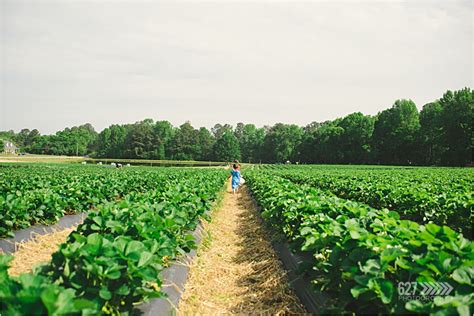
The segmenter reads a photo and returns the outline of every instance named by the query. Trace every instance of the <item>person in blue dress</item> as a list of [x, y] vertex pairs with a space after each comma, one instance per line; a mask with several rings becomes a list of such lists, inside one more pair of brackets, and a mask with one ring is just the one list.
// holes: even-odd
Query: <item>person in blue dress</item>
[[236, 192], [240, 184], [241, 173], [240, 172], [240, 167], [238, 164], [234, 163], [231, 171], [232, 183], [231, 181], [233, 195]]

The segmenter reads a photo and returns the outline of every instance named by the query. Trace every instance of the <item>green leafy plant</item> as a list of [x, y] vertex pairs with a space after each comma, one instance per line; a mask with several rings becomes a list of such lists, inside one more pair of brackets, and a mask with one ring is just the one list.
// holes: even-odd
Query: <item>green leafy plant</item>
[[[103, 202], [90, 210], [86, 219], [68, 238], [67, 242], [61, 245], [49, 264], [41, 267], [33, 274], [22, 278], [37, 278], [39, 284], [54, 284], [60, 296], [51, 296], [51, 304], [59, 304], [64, 295], [90, 303], [94, 306], [93, 311], [108, 314], [132, 314], [135, 305], [151, 298], [163, 296], [160, 290], [162, 280], [160, 273], [173, 259], [195, 247], [194, 238], [189, 234], [203, 217], [222, 188], [227, 173], [220, 169], [160, 169], [145, 168], [140, 170], [139, 175], [144, 179], [134, 179], [133, 173], [127, 176], [135, 180], [134, 189], [127, 193], [124, 189], [121, 198]], [[14, 309], [21, 301], [13, 296], [0, 308], [1, 313]]]
[[471, 238], [473, 233], [471, 223], [474, 219], [474, 198], [472, 188], [474, 184], [474, 175], [470, 169], [452, 168], [400, 168], [340, 167], [315, 166], [299, 166], [290, 168], [286, 167], [273, 168], [272, 171], [296, 183], [307, 184], [333, 193], [339, 197], [364, 203], [376, 208], [387, 208], [400, 213], [401, 217], [421, 223], [435, 223], [439, 225], [447, 225]]
[[[294, 248], [311, 254], [314, 259], [309, 264], [313, 268], [306, 272], [311, 275], [316, 290], [328, 293], [333, 298], [326, 308], [330, 312], [342, 313], [346, 312], [365, 313], [405, 313], [409, 312], [432, 313], [452, 313], [468, 311], [474, 301], [472, 281], [474, 274], [472, 267], [474, 262], [474, 244], [448, 227], [434, 224], [421, 225], [409, 220], [401, 220], [399, 213], [385, 209], [376, 209], [364, 204], [339, 198], [332, 194], [306, 185], [298, 185], [269, 172], [250, 172], [245, 176], [255, 198], [262, 208], [262, 216], [288, 237]], [[439, 297], [432, 301], [405, 301], [399, 297], [396, 286], [401, 282], [449, 282], [455, 290], [449, 296]]]
[[19, 277], [10, 277], [8, 273], [8, 263], [12, 260], [11, 256], [2, 255], [0, 259], [0, 311], [2, 315], [29, 315], [33, 314], [37, 315], [42, 314], [57, 315], [72, 314], [93, 315], [98, 308], [94, 302], [81, 298], [76, 298], [76, 292], [72, 289], [66, 289], [56, 284], [50, 282], [50, 280], [40, 275], [23, 274]]

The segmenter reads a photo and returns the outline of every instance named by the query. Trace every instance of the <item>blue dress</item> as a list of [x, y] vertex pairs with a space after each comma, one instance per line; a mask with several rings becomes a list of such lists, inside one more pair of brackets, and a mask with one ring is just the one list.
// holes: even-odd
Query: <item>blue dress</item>
[[231, 171], [232, 179], [232, 189], [235, 189], [239, 186], [240, 182], [240, 178], [241, 174], [240, 171], [234, 170]]

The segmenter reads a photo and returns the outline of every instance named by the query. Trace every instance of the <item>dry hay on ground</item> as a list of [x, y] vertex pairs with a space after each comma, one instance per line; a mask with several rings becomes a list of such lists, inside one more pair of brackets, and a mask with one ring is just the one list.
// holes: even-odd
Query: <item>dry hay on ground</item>
[[35, 234], [31, 240], [17, 244], [17, 251], [13, 253], [14, 258], [10, 264], [10, 267], [8, 271], [10, 275], [16, 276], [22, 273], [29, 273], [35, 265], [42, 263], [48, 263], [51, 259], [51, 255], [56, 252], [60, 244], [64, 243], [69, 234], [75, 230], [75, 227], [72, 227], [46, 234], [47, 235], [41, 235]]
[[205, 224], [205, 229], [210, 235], [210, 239], [205, 239], [198, 252], [198, 257], [193, 261], [183, 297], [180, 303], [178, 314], [273, 314], [287, 314], [306, 313], [298, 299], [290, 289], [285, 272], [269, 241], [269, 234], [264, 228], [253, 201], [246, 190], [242, 188], [235, 196], [229, 193], [224, 197], [221, 207], [214, 212], [211, 223]]

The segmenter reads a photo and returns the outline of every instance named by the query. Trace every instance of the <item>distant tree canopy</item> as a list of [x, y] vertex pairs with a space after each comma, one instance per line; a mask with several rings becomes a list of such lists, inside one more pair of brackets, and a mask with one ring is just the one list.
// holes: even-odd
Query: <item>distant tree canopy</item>
[[170, 122], [147, 119], [132, 124], [112, 125], [97, 133], [90, 123], [65, 129], [53, 135], [40, 135], [38, 130], [23, 129], [18, 134], [11, 131], [0, 132], [0, 139], [13, 141], [23, 152], [42, 154], [65, 155], [88, 155], [100, 157], [117, 158], [230, 161], [237, 159], [246, 162], [283, 163], [287, 161], [305, 163], [329, 163], [352, 164], [438, 165], [463, 166], [472, 163], [473, 151], [474, 91], [468, 88], [457, 91], [447, 91], [442, 98], [425, 105], [419, 113], [414, 101], [402, 99], [394, 102], [393, 106], [373, 116], [367, 115], [357, 112], [332, 121], [314, 122], [304, 127], [280, 123], [259, 128], [252, 124], [239, 123], [234, 127], [228, 124], [217, 124], [210, 129], [203, 127], [197, 129], [187, 122], [176, 128]]
[[392, 108], [382, 111], [378, 116], [375, 123], [372, 141], [375, 161], [385, 164], [411, 164], [417, 159], [415, 154], [417, 146], [416, 138], [420, 128], [419, 113], [413, 101], [409, 100], [397, 100]]

